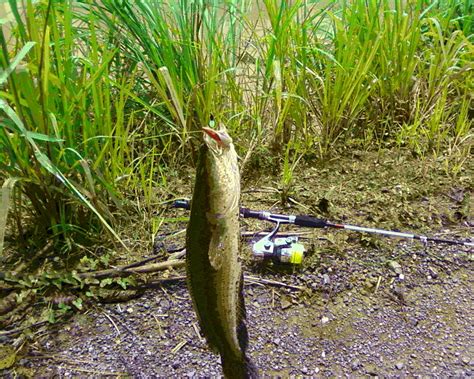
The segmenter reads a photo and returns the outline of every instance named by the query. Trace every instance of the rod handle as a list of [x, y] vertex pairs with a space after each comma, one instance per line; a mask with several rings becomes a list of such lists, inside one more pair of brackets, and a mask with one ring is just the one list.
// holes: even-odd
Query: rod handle
[[244, 207], [240, 208], [240, 213], [241, 217], [246, 218], [260, 218], [261, 213], [260, 211], [256, 211], [246, 208], [242, 208]]
[[175, 208], [180, 208], [189, 210], [190, 208], [190, 201], [186, 200], [176, 200], [175, 202], [174, 200], [172, 207]]
[[324, 228], [329, 225], [328, 224], [326, 220], [320, 219], [314, 217], [308, 216], [295, 216], [295, 219], [294, 224], [299, 226], [317, 228]]

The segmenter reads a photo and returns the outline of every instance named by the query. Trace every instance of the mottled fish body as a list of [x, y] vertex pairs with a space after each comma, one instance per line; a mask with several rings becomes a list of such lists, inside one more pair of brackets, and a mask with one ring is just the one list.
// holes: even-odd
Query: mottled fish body
[[239, 221], [240, 177], [238, 168], [237, 155], [231, 140], [225, 130], [214, 131], [204, 127], [204, 143], [201, 147], [192, 202], [190, 218], [187, 230], [186, 245], [187, 250], [186, 261], [188, 285], [202, 331], [210, 347], [221, 355], [223, 371], [226, 378], [247, 378], [256, 376], [256, 370], [246, 355], [248, 337], [245, 322], [245, 308], [243, 294], [242, 270], [238, 255], [240, 238]]

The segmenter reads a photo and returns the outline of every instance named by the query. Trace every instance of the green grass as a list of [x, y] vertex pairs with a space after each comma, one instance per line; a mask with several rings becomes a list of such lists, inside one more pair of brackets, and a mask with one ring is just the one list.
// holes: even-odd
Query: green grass
[[119, 48], [122, 54], [142, 70], [148, 97], [147, 101], [152, 108], [153, 114], [161, 120], [157, 134], [171, 133], [178, 142], [169, 148], [169, 154], [176, 146], [184, 151], [189, 148], [192, 132], [207, 124], [212, 113], [219, 121], [232, 117], [233, 103], [240, 101], [241, 91], [235, 80], [236, 63], [239, 58], [240, 37], [242, 29], [240, 18], [246, 7], [245, 1], [171, 1], [138, 2], [126, 0], [119, 3], [111, 0], [82, 3], [86, 12], [101, 20], [108, 32], [114, 35], [113, 41]]
[[[109, 66], [117, 51], [105, 50], [96, 43], [97, 30], [93, 27], [81, 32], [75, 27], [71, 5], [52, 2], [35, 5], [27, 1], [26, 22], [16, 13], [17, 28], [13, 30], [15, 41], [6, 41], [4, 33], [0, 34], [1, 47], [0, 62], [3, 69], [0, 107], [3, 115], [0, 131], [0, 145], [1, 149], [0, 178], [16, 178], [14, 189], [18, 194], [15, 215], [18, 235], [28, 245], [28, 235], [40, 236], [39, 241], [52, 238], [63, 248], [71, 251], [76, 243], [85, 243], [104, 227], [120, 242], [112, 226], [114, 219], [112, 214], [119, 204], [114, 188], [114, 179], [128, 170], [123, 163], [128, 153], [128, 124], [122, 114], [128, 95], [113, 85]], [[120, 81], [123, 77], [117, 76], [113, 80]], [[13, 10], [17, 2], [11, 0]]]
[[[183, 165], [192, 165], [196, 157], [195, 133], [213, 117], [227, 125], [245, 162], [254, 161], [252, 155], [264, 154], [281, 166], [282, 201], [291, 194], [295, 167], [303, 156], [325, 158], [355, 145], [366, 149], [407, 148], [420, 157], [433, 154], [443, 160], [450, 175], [460, 172], [472, 146], [473, 30], [472, 5], [467, 1], [344, 1], [321, 2], [265, 0], [259, 2], [206, 0], [142, 1], [83, 0], [75, 3], [54, 1], [26, 2], [26, 18], [16, 11], [11, 41], [1, 34], [0, 73], [1, 116], [0, 125], [0, 178], [3, 182], [0, 223], [2, 237], [7, 224], [25, 245], [53, 239], [59, 248], [70, 251], [95, 242], [108, 230], [112, 240], [121, 241], [117, 228], [126, 212], [139, 212], [147, 220], [161, 200], [156, 194], [168, 186], [170, 173]], [[143, 224], [151, 234], [152, 223]], [[9, 3], [15, 11], [16, 0]], [[121, 203], [132, 205], [123, 209]]]

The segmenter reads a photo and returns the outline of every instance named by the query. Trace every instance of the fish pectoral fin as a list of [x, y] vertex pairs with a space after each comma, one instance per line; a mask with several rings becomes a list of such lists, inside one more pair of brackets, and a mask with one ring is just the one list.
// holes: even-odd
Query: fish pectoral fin
[[208, 254], [210, 265], [216, 270], [220, 270], [223, 260], [223, 247], [224, 245], [222, 240], [224, 238], [218, 230], [212, 235], [210, 242]]

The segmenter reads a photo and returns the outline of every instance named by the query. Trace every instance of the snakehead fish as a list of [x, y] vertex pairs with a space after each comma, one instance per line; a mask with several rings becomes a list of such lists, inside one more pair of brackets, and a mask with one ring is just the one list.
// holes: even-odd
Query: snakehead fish
[[237, 157], [231, 138], [223, 127], [219, 130], [203, 127], [204, 142], [200, 149], [190, 215], [186, 238], [186, 261], [188, 285], [201, 328], [210, 348], [220, 354], [224, 376], [228, 378], [252, 378], [257, 376], [255, 367], [246, 354], [248, 339], [243, 291], [243, 280], [241, 266], [238, 256], [240, 235], [239, 219], [240, 176], [238, 168]]

